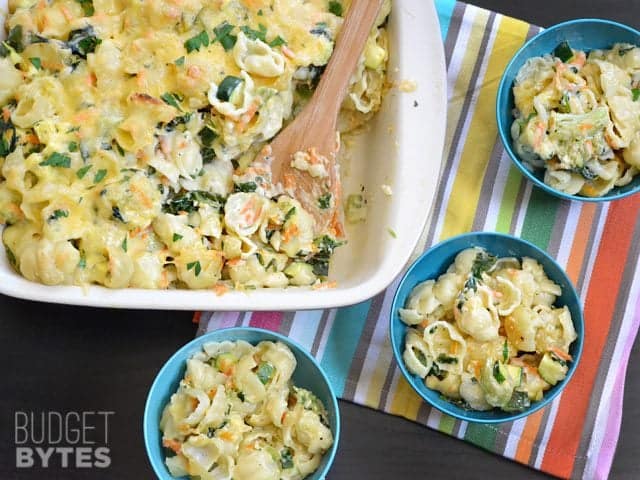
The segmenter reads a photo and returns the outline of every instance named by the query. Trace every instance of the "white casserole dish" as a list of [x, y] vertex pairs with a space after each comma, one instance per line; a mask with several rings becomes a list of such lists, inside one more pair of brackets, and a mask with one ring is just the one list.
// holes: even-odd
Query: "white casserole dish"
[[[388, 94], [381, 110], [373, 120], [366, 132], [357, 137], [342, 166], [345, 195], [359, 192], [364, 185], [369, 207], [368, 219], [365, 223], [347, 227], [348, 244], [337, 250], [331, 265], [330, 279], [337, 282], [336, 288], [313, 290], [304, 288], [264, 289], [246, 292], [233, 291], [219, 297], [211, 291], [125, 289], [113, 290], [97, 286], [47, 286], [28, 281], [13, 271], [2, 248], [0, 252], [0, 293], [21, 298], [47, 302], [119, 308], [206, 310], [287, 310], [327, 308], [353, 304], [366, 300], [387, 287], [400, 272], [410, 257], [428, 220], [438, 181], [442, 158], [446, 118], [446, 78], [443, 48], [437, 15], [433, 2], [421, 0], [395, 0], [389, 23], [391, 54], [389, 76], [396, 86]], [[416, 91], [403, 93], [396, 87], [403, 80], [417, 82]], [[7, 0], [0, 0], [0, 17], [3, 26], [7, 7]], [[383, 183], [391, 187], [393, 195], [389, 197], [382, 190]], [[395, 239], [390, 232], [390, 228], [398, 235]]]

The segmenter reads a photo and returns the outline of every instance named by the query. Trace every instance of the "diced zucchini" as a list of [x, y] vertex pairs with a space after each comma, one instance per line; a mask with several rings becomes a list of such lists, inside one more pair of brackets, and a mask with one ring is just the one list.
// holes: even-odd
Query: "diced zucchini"
[[363, 194], [352, 194], [347, 197], [345, 209], [345, 213], [347, 221], [352, 224], [358, 223], [366, 221], [367, 215], [367, 207]]
[[516, 390], [514, 391], [511, 398], [507, 404], [502, 407], [503, 410], [509, 412], [518, 412], [523, 411], [530, 407], [530, 401], [527, 392]]
[[568, 371], [568, 367], [564, 361], [555, 357], [548, 352], [544, 354], [544, 355], [538, 367], [538, 371], [540, 375], [545, 381], [551, 385], [555, 385], [565, 377]]
[[216, 368], [221, 372], [227, 374], [232, 372], [233, 367], [237, 360], [233, 354], [229, 353], [222, 353], [217, 357], [215, 362], [216, 364]]
[[523, 378], [523, 368], [518, 366], [510, 365], [506, 365], [506, 368], [512, 380], [515, 388], [521, 386]]
[[216, 96], [219, 100], [227, 102], [231, 101], [234, 92], [243, 81], [241, 78], [233, 76], [226, 76], [223, 80], [218, 87], [217, 91]]
[[313, 271], [313, 266], [302, 262], [292, 262], [283, 272], [289, 277], [291, 285], [303, 286], [310, 285], [316, 281], [316, 277]]

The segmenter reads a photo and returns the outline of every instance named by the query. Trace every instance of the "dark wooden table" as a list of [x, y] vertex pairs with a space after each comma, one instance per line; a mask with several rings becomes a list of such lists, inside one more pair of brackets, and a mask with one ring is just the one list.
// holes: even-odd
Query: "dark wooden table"
[[[0, 358], [4, 379], [0, 393], [0, 479], [153, 479], [153, 474], [146, 459], [142, 439], [142, 414], [147, 391], [160, 366], [178, 347], [191, 339], [196, 331], [188, 313], [103, 310], [33, 303], [0, 296]], [[341, 401], [343, 429], [339, 452], [329, 478], [333, 480], [350, 479], [384, 480], [408, 478], [459, 479], [517, 479], [546, 478], [543, 475], [416, 424]], [[61, 468], [59, 458], [48, 468], [16, 469], [14, 418], [17, 412], [42, 412], [113, 412], [107, 424], [111, 463], [107, 469]], [[640, 28], [640, 2], [626, 0], [577, 2], [542, 0], [535, 2], [515, 2], [511, 0], [477, 0], [476, 4], [544, 26], [575, 17], [608, 17]], [[640, 450], [640, 353], [637, 342], [632, 353], [627, 380], [622, 431], [611, 477], [615, 479], [640, 479], [637, 455]], [[95, 417], [90, 417], [88, 422], [100, 430]]]

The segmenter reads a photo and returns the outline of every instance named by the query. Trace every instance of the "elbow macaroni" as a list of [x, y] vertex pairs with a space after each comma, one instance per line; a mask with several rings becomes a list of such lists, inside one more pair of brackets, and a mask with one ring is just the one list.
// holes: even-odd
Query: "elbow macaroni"
[[163, 444], [172, 455], [166, 458], [166, 464], [172, 476], [198, 476], [202, 478], [229, 478], [248, 480], [274, 479], [299, 480], [316, 471], [322, 456], [333, 445], [333, 436], [329, 428], [326, 410], [318, 398], [310, 391], [294, 386], [291, 378], [296, 367], [296, 358], [285, 344], [266, 341], [254, 346], [242, 341], [234, 342], [205, 343], [203, 350], [187, 361], [187, 368], [178, 390], [171, 398], [162, 415], [160, 427], [163, 432]]
[[[267, 0], [258, 2], [187, 0], [176, 6], [164, 0], [141, 3], [100, 0], [79, 3], [65, 0], [63, 13], [58, 2], [10, 1], [6, 42], [0, 45], [0, 224], [4, 224], [3, 242], [14, 269], [29, 280], [50, 284], [99, 284], [110, 288], [189, 289], [309, 286], [327, 279], [329, 258], [338, 244], [330, 235], [314, 238], [312, 217], [296, 201], [275, 188], [252, 159], [305, 104], [332, 52], [342, 21], [323, 0]], [[388, 57], [388, 45], [384, 22], [392, 5], [386, 1], [365, 48], [343, 109], [341, 127], [343, 132], [359, 126], [380, 107]], [[174, 459], [172, 468], [179, 470], [184, 462]]]
[[424, 379], [427, 386], [473, 410], [489, 410], [495, 407], [508, 411], [519, 411], [529, 408], [530, 402], [541, 400], [543, 392], [566, 376], [571, 356], [567, 353], [577, 337], [568, 307], [554, 307], [555, 300], [562, 292], [559, 286], [547, 277], [541, 265], [531, 258], [497, 258], [478, 247], [461, 251], [447, 271], [436, 280], [426, 280], [415, 287], [407, 299], [405, 308], [399, 310], [400, 319], [409, 326], [406, 334], [403, 361], [409, 372]]

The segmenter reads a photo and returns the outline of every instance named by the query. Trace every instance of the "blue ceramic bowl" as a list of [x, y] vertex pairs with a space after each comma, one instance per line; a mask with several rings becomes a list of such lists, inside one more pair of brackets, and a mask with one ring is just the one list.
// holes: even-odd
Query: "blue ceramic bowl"
[[[404, 376], [411, 386], [423, 399], [442, 412], [462, 420], [480, 423], [498, 423], [512, 421], [526, 416], [546, 406], [558, 395], [570, 380], [574, 373], [580, 360], [584, 339], [584, 326], [582, 310], [579, 299], [571, 282], [564, 271], [547, 253], [530, 243], [512, 236], [495, 233], [482, 232], [465, 234], [450, 239], [436, 245], [421, 255], [411, 266], [402, 279], [396, 292], [391, 309], [390, 332], [392, 346], [395, 358]], [[497, 409], [490, 411], [475, 411], [462, 408], [444, 398], [440, 393], [425, 386], [423, 380], [407, 370], [402, 359], [405, 335], [407, 327], [400, 319], [398, 310], [404, 307], [406, 301], [413, 288], [419, 283], [428, 279], [435, 279], [446, 271], [455, 258], [462, 250], [476, 246], [484, 248], [491, 253], [500, 257], [529, 257], [538, 261], [543, 267], [548, 277], [562, 288], [562, 295], [557, 299], [556, 306], [568, 305], [578, 338], [571, 345], [570, 352], [574, 360], [570, 364], [566, 378], [546, 392], [542, 401], [532, 403], [528, 410], [521, 412], [504, 412]]]
[[[340, 417], [337, 399], [326, 375], [314, 358], [298, 344], [283, 336], [273, 332], [255, 328], [240, 327], [217, 330], [199, 337], [190, 342], [180, 349], [167, 361], [158, 374], [149, 392], [143, 418], [143, 431], [146, 450], [153, 469], [160, 480], [176, 480], [169, 473], [165, 465], [165, 451], [162, 445], [162, 434], [159, 428], [162, 413], [172, 394], [176, 392], [186, 369], [186, 361], [196, 353], [202, 350], [202, 345], [211, 342], [244, 340], [254, 345], [262, 341], [279, 341], [287, 345], [292, 351], [297, 361], [297, 367], [293, 375], [294, 384], [312, 391], [323, 403], [327, 410], [330, 426], [334, 439], [332, 447], [324, 456], [319, 467], [308, 479], [313, 480], [320, 480], [325, 477], [335, 457], [340, 436]], [[188, 480], [188, 476], [182, 479]]]
[[560, 42], [568, 41], [572, 48], [588, 52], [595, 49], [607, 49], [618, 43], [625, 43], [640, 45], [640, 32], [629, 27], [612, 21], [597, 19], [581, 19], [566, 22], [550, 27], [529, 40], [515, 55], [506, 68], [498, 88], [496, 107], [496, 114], [499, 134], [509, 156], [522, 173], [538, 187], [553, 195], [565, 199], [589, 202], [601, 202], [619, 199], [640, 191], [640, 176], [636, 176], [630, 184], [612, 189], [607, 195], [594, 198], [576, 195], [570, 195], [555, 189], [544, 183], [544, 169], [529, 170], [518, 156], [513, 147], [510, 129], [514, 119], [512, 114], [514, 107], [512, 88], [518, 72], [528, 59], [551, 53]]

